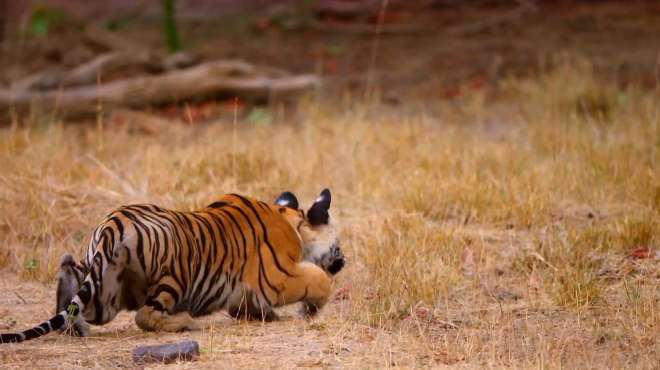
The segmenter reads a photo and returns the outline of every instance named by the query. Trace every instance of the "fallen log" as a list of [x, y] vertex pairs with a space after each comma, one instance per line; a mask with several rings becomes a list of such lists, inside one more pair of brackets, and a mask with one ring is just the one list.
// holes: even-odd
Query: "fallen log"
[[297, 95], [318, 86], [321, 82], [315, 75], [275, 76], [259, 74], [259, 69], [247, 63], [236, 61], [214, 61], [181, 70], [175, 70], [161, 75], [137, 77], [93, 86], [83, 86], [57, 90], [43, 91], [32, 91], [13, 89], [9, 90], [0, 88], [0, 112], [8, 112], [13, 109], [17, 112], [23, 112], [34, 106], [42, 110], [66, 117], [92, 115], [117, 107], [138, 108], [146, 106], [212, 97], [237, 97], [249, 100], [264, 101], [275, 97], [284, 98]]
[[11, 87], [15, 90], [46, 90], [76, 86], [87, 85], [92, 85], [112, 74], [123, 71], [135, 70], [156, 72], [163, 69], [156, 57], [147, 52], [136, 52], [120, 51], [118, 52], [111, 52], [100, 55], [88, 62], [68, 71], [49, 71], [41, 72], [18, 81], [14, 82]]

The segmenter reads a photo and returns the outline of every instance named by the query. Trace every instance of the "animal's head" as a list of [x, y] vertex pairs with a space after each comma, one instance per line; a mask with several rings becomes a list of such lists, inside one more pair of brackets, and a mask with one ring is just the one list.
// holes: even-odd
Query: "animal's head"
[[299, 208], [299, 201], [292, 192], [284, 192], [276, 199], [275, 204], [279, 206], [278, 210], [298, 233], [303, 243], [303, 259], [316, 264], [331, 274], [335, 274], [341, 270], [346, 262], [340, 247], [338, 228], [333, 223], [329, 213], [331, 202], [331, 192], [325, 188], [306, 212]]

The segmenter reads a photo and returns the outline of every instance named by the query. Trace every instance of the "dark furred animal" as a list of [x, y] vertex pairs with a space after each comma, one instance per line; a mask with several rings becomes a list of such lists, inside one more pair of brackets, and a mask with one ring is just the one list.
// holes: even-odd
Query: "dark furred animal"
[[19, 333], [0, 334], [0, 343], [19, 342], [35, 338], [56, 330], [70, 327], [79, 335], [88, 335], [88, 323], [100, 325], [110, 322], [120, 310], [137, 310], [135, 321], [142, 330], [178, 331], [198, 328], [199, 322], [193, 318], [226, 308], [232, 316], [268, 320], [277, 318], [272, 308], [302, 301], [304, 315], [314, 315], [328, 300], [330, 293], [330, 275], [337, 273], [345, 264], [339, 244], [337, 229], [330, 223], [329, 212], [331, 193], [326, 188], [306, 213], [299, 209], [296, 197], [288, 192], [282, 194], [273, 205], [236, 194], [229, 194], [201, 210], [190, 212], [173, 211], [153, 205], [128, 205], [115, 210], [94, 230], [86, 255], [79, 264], [69, 254], [62, 257], [57, 293], [57, 315], [37, 326]]

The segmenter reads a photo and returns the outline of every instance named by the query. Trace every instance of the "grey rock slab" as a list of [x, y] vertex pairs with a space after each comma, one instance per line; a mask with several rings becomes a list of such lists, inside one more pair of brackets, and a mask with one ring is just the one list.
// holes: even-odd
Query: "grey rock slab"
[[134, 349], [132, 355], [133, 361], [138, 364], [154, 362], [170, 363], [176, 361], [192, 361], [199, 357], [199, 344], [195, 341], [182, 341], [182, 342], [158, 345], [143, 346], [139, 346]]

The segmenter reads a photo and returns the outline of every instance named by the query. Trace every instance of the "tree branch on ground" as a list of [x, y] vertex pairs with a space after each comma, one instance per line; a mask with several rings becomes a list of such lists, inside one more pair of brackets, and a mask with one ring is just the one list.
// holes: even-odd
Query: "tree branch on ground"
[[18, 112], [25, 112], [32, 106], [48, 111], [55, 111], [58, 115], [66, 117], [92, 115], [118, 107], [138, 108], [151, 105], [156, 105], [212, 97], [237, 97], [249, 100], [263, 101], [276, 97], [284, 98], [302, 93], [320, 85], [320, 79], [314, 75], [305, 75], [283, 76], [279, 73], [268, 73], [251, 64], [239, 61], [223, 61], [204, 63], [190, 68], [171, 71], [161, 75], [136, 77], [93, 86], [81, 86], [55, 90], [37, 91], [14, 89], [0, 89], [0, 112], [8, 112], [13, 109]]

